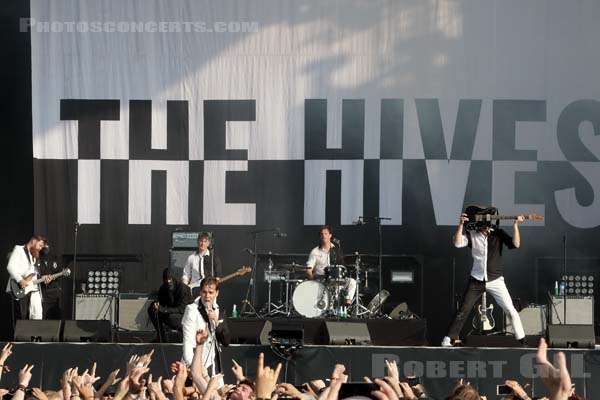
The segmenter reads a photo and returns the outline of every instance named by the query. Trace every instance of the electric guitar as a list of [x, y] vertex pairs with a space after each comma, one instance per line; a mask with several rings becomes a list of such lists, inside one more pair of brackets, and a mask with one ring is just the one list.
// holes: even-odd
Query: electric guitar
[[[11, 278], [10, 281], [10, 287], [12, 295], [17, 299], [20, 299], [24, 297], [29, 293], [35, 290], [36, 286], [40, 283], [44, 281], [44, 278], [32, 279], [35, 275], [34, 273], [22, 278], [29, 283], [23, 289], [17, 281]], [[71, 272], [69, 268], [64, 268], [61, 272], [50, 275], [50, 279], [55, 279], [61, 276], [70, 276]]]
[[[222, 277], [217, 277], [218, 281], [219, 281], [219, 285], [222, 283], [231, 279], [238, 276], [242, 276], [252, 271], [252, 267], [243, 267], [234, 272], [230, 274], [229, 274]], [[200, 282], [193, 284], [189, 284], [188, 287], [192, 290], [192, 294], [194, 298], [198, 296], [199, 296], [199, 290]]]
[[[504, 220], [514, 220], [518, 218], [518, 216], [505, 216], [495, 215], [498, 210], [494, 207], [483, 207], [475, 205], [471, 205], [466, 208], [464, 212], [470, 220], [465, 223], [465, 228], [468, 230], [476, 230], [495, 221]], [[543, 221], [545, 217], [534, 214], [524, 215], [524, 219]]]
[[473, 327], [481, 332], [488, 332], [494, 329], [495, 325], [495, 321], [492, 314], [493, 308], [493, 303], [487, 306], [486, 297], [485, 291], [482, 296], [482, 301], [478, 308], [478, 315], [475, 315], [473, 322]]

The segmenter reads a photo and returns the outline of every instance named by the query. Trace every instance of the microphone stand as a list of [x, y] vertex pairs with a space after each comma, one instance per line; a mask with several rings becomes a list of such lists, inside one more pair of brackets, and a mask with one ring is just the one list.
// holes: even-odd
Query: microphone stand
[[382, 220], [391, 220], [391, 217], [383, 217], [379, 216], [375, 217], [363, 216], [359, 216], [359, 221], [362, 221], [364, 223], [368, 223], [369, 221], [373, 221], [377, 223], [378, 227], [378, 259], [379, 281], [378, 306], [379, 313], [380, 317], [383, 313], [382, 306], [382, 297], [381, 293], [383, 289], [382, 266], [383, 248], [382, 243], [383, 245]]
[[77, 253], [78, 233], [79, 223], [75, 221], [74, 234], [74, 250], [73, 263], [72, 270], [73, 268], [72, 279], [72, 319], [75, 320], [76, 318], [76, 290], [75, 292], [76, 286], [75, 282], [76, 280], [76, 263]]
[[566, 233], [563, 237], [563, 252], [564, 250], [563, 259], [563, 283], [564, 287], [563, 292], [563, 322], [566, 326], [567, 322], [567, 309], [566, 305], [567, 299], [567, 246], [567, 238]]

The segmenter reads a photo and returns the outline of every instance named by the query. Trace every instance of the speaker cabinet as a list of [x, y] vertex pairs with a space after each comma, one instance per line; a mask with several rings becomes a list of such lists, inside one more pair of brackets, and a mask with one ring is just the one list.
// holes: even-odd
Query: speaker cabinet
[[86, 295], [80, 294], [76, 296], [75, 320], [105, 320], [110, 321], [111, 325], [113, 325], [115, 321], [115, 308], [116, 302], [114, 296], [94, 295]]
[[149, 319], [148, 313], [147, 311], [151, 304], [153, 302], [157, 300], [157, 296], [143, 293], [123, 293], [119, 295], [119, 309], [118, 328], [131, 331], [154, 331], [154, 327]]
[[[547, 322], [547, 311], [546, 306], [531, 306], [523, 309], [519, 312], [519, 315], [524, 329], [525, 335], [529, 336], [533, 335], [540, 336], [544, 336], [546, 332]], [[506, 316], [506, 332], [515, 334], [512, 322], [508, 316]]]
[[550, 347], [561, 348], [588, 348], [592, 349], [595, 348], [595, 334], [593, 325], [548, 325], [548, 340]]
[[591, 296], [566, 296], [566, 323], [564, 320], [564, 297], [560, 296], [552, 296], [552, 302], [549, 306], [551, 307], [550, 311], [550, 324], [557, 324], [586, 325], [593, 325], [594, 315], [594, 298]]
[[196, 247], [193, 250], [189, 249], [172, 249], [168, 252], [170, 252], [170, 266], [177, 278], [181, 278], [182, 273], [188, 258], [192, 254], [196, 251]]
[[371, 339], [367, 324], [364, 323], [325, 321], [326, 329], [326, 339], [328, 344], [340, 345], [369, 344], [371, 343]]
[[61, 320], [17, 320], [14, 335], [14, 341], [19, 342], [58, 342], [60, 338]]
[[108, 320], [64, 320], [63, 341], [66, 342], [112, 342], [112, 336], [111, 325]]

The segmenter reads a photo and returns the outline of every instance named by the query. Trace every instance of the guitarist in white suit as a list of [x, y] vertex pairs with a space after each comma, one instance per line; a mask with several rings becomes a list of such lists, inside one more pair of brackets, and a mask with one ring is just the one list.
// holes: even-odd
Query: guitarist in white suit
[[[16, 245], [10, 255], [7, 267], [9, 275], [9, 280], [6, 291], [11, 293], [11, 280], [13, 280], [28, 293], [18, 301], [15, 297], [15, 319], [43, 319], [43, 312], [40, 289], [38, 285], [31, 281], [38, 277], [38, 272], [35, 266], [36, 262], [40, 255], [40, 252], [47, 242], [45, 236], [34, 234], [25, 245]], [[45, 283], [49, 283], [51, 280], [50, 276], [46, 275], [42, 277]]]
[[470, 220], [464, 212], [460, 217], [460, 221], [453, 242], [455, 247], [460, 248], [468, 246], [471, 250], [473, 262], [469, 283], [464, 296], [462, 305], [450, 327], [447, 335], [442, 342], [442, 347], [451, 347], [460, 342], [459, 337], [460, 332], [471, 310], [479, 298], [486, 292], [490, 293], [512, 321], [515, 331], [515, 337], [526, 347], [524, 330], [518, 313], [513, 304], [502, 274], [502, 250], [505, 245], [509, 249], [520, 248], [520, 239], [519, 224], [523, 222], [525, 218], [523, 215], [517, 216], [513, 223], [513, 237], [501, 229], [492, 227], [490, 221], [479, 224], [477, 230], [464, 232], [464, 224]]

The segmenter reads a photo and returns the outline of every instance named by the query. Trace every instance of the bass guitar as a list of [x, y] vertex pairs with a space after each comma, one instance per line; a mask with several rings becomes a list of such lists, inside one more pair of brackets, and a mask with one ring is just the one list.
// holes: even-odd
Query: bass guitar
[[[35, 290], [37, 285], [38, 284], [44, 281], [44, 278], [32, 279], [35, 275], [34, 273], [22, 278], [29, 283], [23, 289], [17, 281], [11, 278], [10, 281], [10, 287], [12, 295], [17, 299], [20, 299], [24, 297], [29, 293]], [[61, 271], [61, 272], [50, 275], [50, 279], [55, 279], [61, 276], [69, 276], [71, 273], [70, 269], [66, 268]]]
[[[465, 223], [465, 228], [468, 230], [476, 230], [482, 228], [483, 226], [490, 225], [494, 222], [502, 220], [514, 220], [519, 217], [514, 215], [508, 216], [496, 215], [498, 210], [494, 207], [483, 207], [476, 205], [471, 205], [466, 208], [464, 212], [470, 220]], [[544, 221], [544, 217], [534, 214], [524, 215], [525, 219], [540, 221]]]

